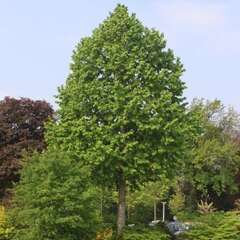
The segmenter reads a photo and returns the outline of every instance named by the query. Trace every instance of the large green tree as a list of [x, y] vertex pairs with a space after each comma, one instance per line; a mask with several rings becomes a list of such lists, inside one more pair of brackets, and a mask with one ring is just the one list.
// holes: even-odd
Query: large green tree
[[91, 166], [94, 178], [98, 183], [106, 185], [116, 185], [119, 194], [118, 199], [118, 216], [117, 221], [118, 235], [121, 235], [125, 222], [125, 205], [126, 189], [127, 185], [133, 188], [144, 182], [157, 179], [160, 173], [168, 175], [174, 173], [182, 158], [185, 144], [185, 137], [187, 121], [183, 93], [185, 86], [180, 78], [184, 70], [180, 60], [174, 56], [172, 50], [166, 48], [166, 39], [158, 31], [144, 27], [134, 14], [130, 15], [125, 6], [118, 5], [112, 14], [94, 31], [90, 37], [83, 38], [77, 46], [72, 57], [71, 71], [65, 85], [59, 88], [58, 100], [60, 108], [58, 122], [49, 126], [47, 137], [50, 148], [73, 152], [84, 163]]

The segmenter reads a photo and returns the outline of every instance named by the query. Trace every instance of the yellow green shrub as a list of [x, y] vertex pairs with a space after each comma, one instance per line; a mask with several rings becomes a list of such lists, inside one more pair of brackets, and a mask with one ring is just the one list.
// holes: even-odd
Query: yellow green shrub
[[13, 228], [8, 226], [7, 221], [5, 210], [3, 206], [0, 206], [0, 239], [3, 240], [10, 240], [11, 238], [11, 236], [13, 232]]
[[212, 213], [201, 217], [196, 221], [198, 221], [192, 229], [184, 234], [178, 239], [191, 240], [240, 240], [240, 212], [238, 211], [231, 211], [233, 212], [219, 213]]

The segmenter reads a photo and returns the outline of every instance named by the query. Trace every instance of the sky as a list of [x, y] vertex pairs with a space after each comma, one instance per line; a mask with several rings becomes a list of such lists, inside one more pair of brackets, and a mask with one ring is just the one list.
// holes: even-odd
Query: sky
[[227, 106], [233, 106], [238, 112], [240, 109], [240, 0], [148, 0], [117, 0], [43, 0], [39, 1], [25, 0], [0, 0], [0, 100], [7, 96], [18, 97], [26, 97], [34, 99], [43, 99], [49, 102], [56, 108], [55, 99], [57, 92], [57, 87], [64, 83], [69, 72], [69, 66], [73, 49], [82, 37], [91, 35], [92, 30], [98, 26], [119, 3], [125, 4], [129, 9], [130, 13], [135, 13], [145, 26], [156, 29], [164, 33], [167, 40], [167, 46], [174, 50], [175, 54], [180, 57], [186, 70], [182, 78], [186, 83], [187, 88], [184, 94], [189, 102], [195, 97], [213, 100], [217, 98]]

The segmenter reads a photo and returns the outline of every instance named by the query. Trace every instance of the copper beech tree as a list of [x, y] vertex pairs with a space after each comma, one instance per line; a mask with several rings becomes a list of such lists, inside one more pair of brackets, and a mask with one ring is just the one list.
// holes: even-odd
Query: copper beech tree
[[7, 196], [6, 189], [12, 186], [12, 183], [18, 181], [19, 177], [19, 173], [18, 172], [21, 167], [20, 160], [24, 151], [35, 151], [33, 150], [41, 151], [45, 146], [44, 139], [44, 123], [48, 118], [52, 118], [53, 114], [53, 110], [49, 103], [42, 101], [36, 101], [26, 98], [15, 99], [15, 98], [6, 97], [5, 99], [0, 101], [0, 197], [2, 198]]

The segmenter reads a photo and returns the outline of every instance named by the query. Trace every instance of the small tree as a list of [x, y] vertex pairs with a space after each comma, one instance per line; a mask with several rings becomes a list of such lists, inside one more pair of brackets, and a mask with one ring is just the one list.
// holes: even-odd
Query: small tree
[[180, 186], [177, 183], [175, 186], [175, 192], [173, 196], [171, 198], [169, 202], [169, 207], [171, 211], [174, 215], [176, 215], [182, 211], [184, 210], [185, 204], [185, 197]]
[[90, 184], [88, 170], [79, 166], [81, 165], [65, 154], [57, 153], [45, 153], [41, 155], [35, 154], [28, 162], [21, 172], [21, 180], [16, 188], [11, 217], [12, 223], [16, 230], [14, 239], [21, 240], [33, 240], [31, 239], [42, 240], [48, 239], [55, 240], [74, 240], [85, 239], [83, 240], [93, 239], [96, 232], [96, 228], [99, 218], [99, 214], [96, 206], [97, 202], [96, 191]]
[[0, 198], [6, 196], [6, 189], [12, 186], [12, 183], [19, 181], [19, 170], [21, 167], [20, 161], [23, 151], [28, 151], [28, 152], [36, 150], [39, 151], [43, 150], [45, 146], [44, 139], [44, 124], [48, 118], [52, 118], [53, 110], [51, 106], [46, 101], [35, 101], [25, 98], [17, 99], [6, 97], [4, 100], [0, 101]]
[[180, 79], [183, 72], [183, 67], [179, 59], [175, 57], [172, 51], [166, 48], [166, 41], [161, 33], [152, 29], [145, 28], [134, 15], [129, 15], [126, 6], [118, 5], [114, 11], [98, 28], [94, 30], [92, 36], [84, 38], [77, 46], [72, 57], [71, 72], [65, 85], [59, 89], [58, 101], [60, 106], [58, 123], [50, 125], [47, 138], [50, 147], [54, 149], [61, 148], [65, 151], [71, 151], [85, 164], [91, 166], [94, 180], [106, 186], [116, 184], [118, 192], [118, 216], [117, 220], [118, 236], [122, 234], [125, 223], [126, 186], [133, 188], [145, 182], [156, 180], [161, 173], [168, 175], [174, 173], [181, 160], [184, 149], [186, 127], [187, 123], [184, 100], [182, 96], [185, 85]]
[[[153, 219], [150, 220], [157, 220], [157, 205], [162, 201], [166, 199], [171, 185], [171, 183], [168, 179], [163, 176], [161, 176], [160, 180], [152, 182], [149, 182], [136, 191], [134, 192], [129, 192], [128, 197], [127, 195], [128, 213], [129, 213], [131, 208], [132, 209], [133, 209], [139, 205], [142, 205], [146, 207], [152, 207], [153, 205]], [[146, 217], [145, 215], [145, 219], [146, 221]]]

